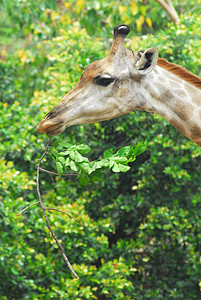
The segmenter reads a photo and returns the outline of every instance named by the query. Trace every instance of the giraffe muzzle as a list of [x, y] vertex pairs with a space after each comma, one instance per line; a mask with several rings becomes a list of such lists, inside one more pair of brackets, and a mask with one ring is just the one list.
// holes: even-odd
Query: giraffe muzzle
[[65, 123], [63, 122], [55, 122], [54, 120], [48, 119], [44, 119], [38, 124], [37, 129], [37, 131], [41, 133], [46, 133], [48, 135], [58, 135], [62, 133], [65, 129]]

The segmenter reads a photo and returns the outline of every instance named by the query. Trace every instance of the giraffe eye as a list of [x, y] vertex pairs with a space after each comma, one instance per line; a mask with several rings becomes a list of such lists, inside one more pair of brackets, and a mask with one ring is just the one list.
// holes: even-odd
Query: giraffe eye
[[115, 79], [113, 78], [108, 75], [102, 76], [99, 75], [95, 77], [95, 83], [98, 85], [105, 86], [105, 87], [112, 83]]

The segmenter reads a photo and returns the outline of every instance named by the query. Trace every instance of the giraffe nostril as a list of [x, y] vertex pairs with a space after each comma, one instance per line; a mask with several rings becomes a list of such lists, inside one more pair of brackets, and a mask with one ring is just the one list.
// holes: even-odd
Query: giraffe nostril
[[45, 117], [45, 119], [52, 119], [57, 116], [59, 112], [54, 110], [54, 109], [48, 113]]

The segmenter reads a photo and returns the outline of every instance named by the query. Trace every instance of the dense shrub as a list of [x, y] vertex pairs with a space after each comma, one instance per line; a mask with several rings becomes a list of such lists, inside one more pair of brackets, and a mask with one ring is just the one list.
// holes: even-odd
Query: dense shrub
[[[55, 212], [47, 212], [53, 229], [62, 243], [68, 256], [80, 278], [77, 280], [72, 277], [47, 229], [39, 207], [34, 206], [20, 217], [16, 217], [17, 213], [27, 205], [38, 201], [35, 182], [36, 174], [35, 170], [38, 160], [45, 148], [47, 137], [36, 132], [35, 126], [53, 106], [75, 85], [82, 73], [84, 67], [94, 60], [104, 57], [108, 32], [112, 26], [106, 25], [104, 41], [88, 35], [86, 30], [77, 22], [72, 20], [82, 13], [82, 0], [72, 11], [72, 2], [65, 2], [66, 11], [61, 14], [61, 7], [56, 11], [45, 2], [45, 9], [51, 8], [51, 14], [59, 17], [48, 36], [37, 32], [37, 25], [27, 12], [27, 23], [20, 22], [17, 12], [23, 13], [26, 5], [38, 8], [32, 1], [19, 1], [14, 4], [17, 10], [12, 12], [17, 27], [21, 28], [25, 40], [30, 32], [33, 36], [25, 47], [15, 45], [13, 50], [6, 49], [6, 57], [2, 56], [1, 67], [2, 84], [1, 89], [0, 149], [1, 153], [0, 168], [0, 212], [1, 216], [0, 247], [0, 295], [2, 299], [161, 299], [200, 299], [200, 270], [201, 212], [200, 201], [201, 197], [200, 176], [201, 171], [200, 148], [182, 135], [159, 116], [140, 112], [134, 112], [111, 121], [92, 125], [74, 126], [68, 129], [60, 136], [54, 138], [54, 142], [64, 141], [74, 143], [87, 143], [92, 148], [91, 159], [98, 157], [109, 147], [119, 148], [126, 145], [135, 145], [140, 141], [148, 140], [148, 149], [136, 161], [128, 173], [120, 174], [105, 173], [102, 181], [82, 187], [74, 177], [61, 178], [42, 173], [40, 177], [41, 191], [46, 206], [61, 209], [68, 212], [80, 220], [85, 226], [81, 226], [65, 215]], [[129, 36], [128, 46], [136, 50], [158, 45], [161, 56], [184, 66], [196, 74], [200, 75], [200, 49], [199, 42], [200, 18], [196, 15], [187, 15], [181, 18], [181, 24], [177, 27], [171, 24], [152, 35], [137, 37]], [[106, 7], [115, 20], [113, 7], [109, 8], [109, 3], [98, 1], [88, 3], [83, 1], [86, 5]], [[50, 155], [46, 155], [43, 165], [46, 169], [55, 171], [55, 165]], [[44, 12], [41, 8], [42, 2], [38, 0], [39, 8], [37, 18], [41, 21], [44, 17]], [[88, 29], [85, 18], [78, 20]], [[90, 13], [91, 7], [83, 10], [83, 14]], [[97, 28], [101, 21], [97, 18]], [[140, 0], [136, 5], [140, 6]], [[160, 25], [164, 24], [162, 19]]]

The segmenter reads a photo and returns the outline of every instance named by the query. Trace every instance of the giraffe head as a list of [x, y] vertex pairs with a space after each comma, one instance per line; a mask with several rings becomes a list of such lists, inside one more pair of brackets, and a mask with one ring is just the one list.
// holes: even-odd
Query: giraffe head
[[144, 52], [132, 52], [125, 48], [124, 41], [130, 30], [129, 26], [123, 25], [114, 28], [114, 34], [112, 46], [108, 54], [105, 58], [94, 62], [86, 67], [77, 85], [65, 95], [63, 99], [55, 106], [37, 126], [39, 132], [44, 132], [50, 135], [57, 135], [63, 132], [65, 128], [77, 124], [82, 124], [98, 122], [114, 118], [127, 113], [136, 109], [141, 104], [135, 101], [135, 91], [138, 93], [140, 80], [152, 71], [155, 67], [157, 63], [158, 51], [156, 47], [148, 49]]

